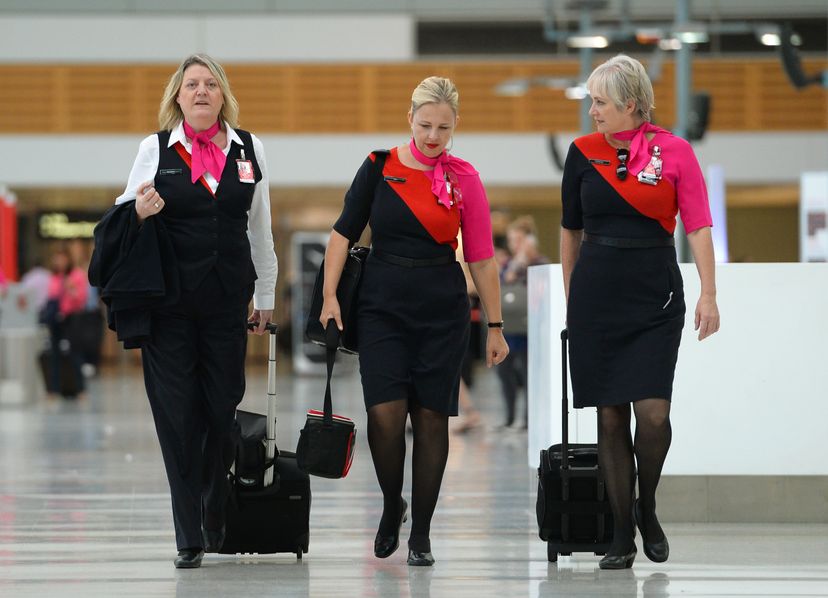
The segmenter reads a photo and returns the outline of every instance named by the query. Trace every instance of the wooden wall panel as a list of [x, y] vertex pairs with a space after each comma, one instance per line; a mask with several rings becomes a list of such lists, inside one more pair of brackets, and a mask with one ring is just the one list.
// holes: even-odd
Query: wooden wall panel
[[[430, 62], [399, 64], [297, 64], [227, 65], [227, 71], [241, 105], [241, 126], [260, 133], [305, 133], [398, 132], [407, 129], [406, 116], [413, 86], [433, 73], [454, 78], [460, 88], [462, 131], [501, 132], [574, 131], [578, 126], [578, 103], [565, 99], [562, 90], [533, 87], [522, 97], [500, 97], [494, 90], [499, 83], [510, 78], [577, 77], [578, 64], [568, 61]], [[0, 65], [0, 79], [5, 85], [0, 101], [0, 131], [8, 133], [103, 133], [148, 132], [156, 129], [159, 101], [174, 65], [5, 65]], [[695, 59], [692, 88], [712, 94], [710, 129], [722, 131], [776, 130], [820, 130], [828, 128], [828, 91], [815, 86], [798, 92], [789, 84], [778, 59]], [[674, 68], [672, 63], [664, 65], [662, 78], [655, 82], [656, 102], [655, 121], [670, 128], [675, 120]], [[817, 72], [828, 66], [824, 60], [809, 60], [804, 62], [807, 72]]]
[[1, 66], [0, 71], [0, 79], [3, 83], [3, 92], [0, 96], [0, 131], [11, 132], [25, 131], [40, 132], [52, 132], [57, 128], [56, 115], [55, 91], [58, 86], [56, 81], [58, 71], [55, 67], [43, 66]]

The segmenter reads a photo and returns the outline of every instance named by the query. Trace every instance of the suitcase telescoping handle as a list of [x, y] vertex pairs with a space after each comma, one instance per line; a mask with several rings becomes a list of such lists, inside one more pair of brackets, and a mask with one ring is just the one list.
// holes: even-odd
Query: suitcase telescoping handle
[[[265, 442], [265, 462], [273, 462], [276, 449], [275, 437], [276, 425], [276, 338], [277, 326], [273, 323], [266, 323], [266, 329], [269, 333], [268, 369], [266, 437]], [[274, 477], [274, 467], [272, 465], [265, 470], [263, 484], [266, 488], [272, 485]], [[255, 322], [248, 322], [248, 329], [253, 330], [259, 325]]]
[[569, 445], [568, 432], [568, 369], [567, 365], [568, 339], [568, 331], [565, 327], [560, 333], [561, 341], [562, 369], [562, 410], [561, 414], [562, 418], [561, 462], [561, 468], [568, 468], [569, 455], [568, 450]]

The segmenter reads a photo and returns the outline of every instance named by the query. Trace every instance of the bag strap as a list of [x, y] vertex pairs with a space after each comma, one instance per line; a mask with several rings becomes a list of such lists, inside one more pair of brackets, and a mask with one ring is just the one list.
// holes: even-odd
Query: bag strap
[[561, 413], [562, 421], [561, 462], [561, 468], [568, 468], [569, 464], [569, 455], [568, 402], [568, 366], [567, 362], [568, 342], [568, 329], [564, 328], [561, 332], [560, 336], [561, 340], [562, 368], [562, 409]]
[[340, 332], [336, 325], [336, 321], [330, 318], [325, 330], [326, 352], [327, 374], [326, 388], [323, 409], [323, 425], [328, 426], [333, 426], [333, 413], [331, 387], [331, 382], [333, 367], [335, 360], [339, 343]]
[[375, 159], [374, 163], [376, 167], [375, 171], [377, 174], [377, 178], [376, 183], [378, 183], [384, 179], [382, 174], [386, 160], [389, 154], [390, 154], [390, 150], [382, 149], [378, 149], [371, 152], [375, 155]]

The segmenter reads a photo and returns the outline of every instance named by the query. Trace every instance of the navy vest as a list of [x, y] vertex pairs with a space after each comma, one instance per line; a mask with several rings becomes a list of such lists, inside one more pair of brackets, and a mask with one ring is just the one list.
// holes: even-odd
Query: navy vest
[[225, 167], [214, 197], [201, 180], [191, 183], [191, 171], [174, 146], [168, 147], [170, 131], [157, 132], [159, 143], [159, 164], [154, 180], [156, 189], [166, 203], [159, 215], [163, 220], [175, 250], [183, 290], [194, 290], [214, 267], [226, 293], [233, 293], [257, 279], [247, 234], [248, 214], [256, 185], [239, 181], [236, 160], [241, 158], [241, 150], [244, 149], [246, 159], [252, 161], [256, 184], [263, 178], [257, 162], [250, 133], [236, 129], [237, 133], [244, 143], [243, 147], [234, 141], [228, 153]]

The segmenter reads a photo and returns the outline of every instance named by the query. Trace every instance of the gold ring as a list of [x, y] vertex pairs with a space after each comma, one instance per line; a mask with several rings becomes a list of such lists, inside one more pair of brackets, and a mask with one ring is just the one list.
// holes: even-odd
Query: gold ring
[[155, 202], [154, 204], [155, 208], [160, 208], [160, 206], [158, 202]]

